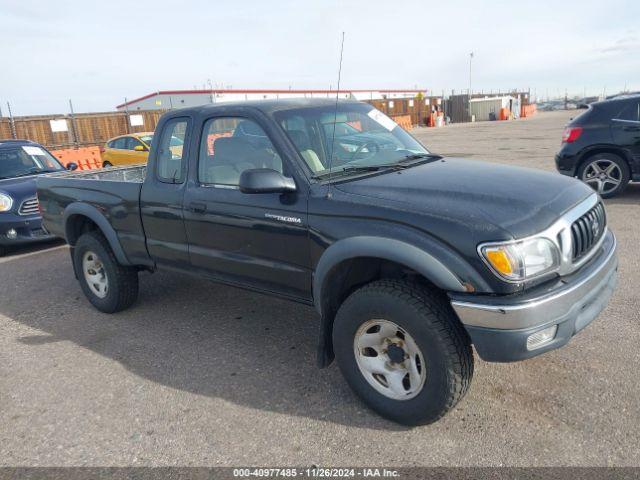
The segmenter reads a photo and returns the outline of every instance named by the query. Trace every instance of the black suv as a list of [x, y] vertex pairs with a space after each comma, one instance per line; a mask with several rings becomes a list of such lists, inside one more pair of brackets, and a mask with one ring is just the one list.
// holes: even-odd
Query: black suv
[[563, 144], [555, 159], [558, 172], [567, 175], [577, 177], [591, 186], [604, 198], [610, 198], [622, 192], [629, 181], [640, 181], [640, 95], [627, 95], [605, 101], [593, 103], [587, 110], [569, 123], [563, 134]]

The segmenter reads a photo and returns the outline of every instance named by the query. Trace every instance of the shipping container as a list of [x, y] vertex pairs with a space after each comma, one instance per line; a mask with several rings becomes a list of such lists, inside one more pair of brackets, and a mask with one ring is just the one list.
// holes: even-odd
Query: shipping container
[[488, 121], [494, 119], [500, 119], [500, 113], [502, 109], [507, 109], [516, 119], [520, 113], [520, 103], [519, 99], [511, 96], [503, 96], [499, 97], [473, 98], [470, 102], [470, 111], [472, 116], [475, 117], [475, 121]]

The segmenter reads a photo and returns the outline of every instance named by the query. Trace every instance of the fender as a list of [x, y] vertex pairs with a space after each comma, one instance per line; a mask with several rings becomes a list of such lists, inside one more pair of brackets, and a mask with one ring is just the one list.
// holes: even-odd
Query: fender
[[68, 220], [73, 215], [79, 215], [87, 217], [97, 225], [107, 240], [118, 261], [122, 265], [132, 265], [128, 259], [122, 247], [115, 231], [104, 215], [98, 209], [91, 205], [86, 203], [76, 202], [67, 206], [63, 215], [63, 223], [65, 230], [65, 236], [68, 244], [69, 232]]
[[332, 269], [344, 260], [360, 257], [374, 257], [391, 261], [404, 265], [418, 272], [438, 287], [446, 291], [457, 292], [467, 292], [465, 286], [459, 278], [437, 258], [424, 250], [413, 245], [402, 241], [383, 237], [359, 236], [340, 240], [329, 247], [323, 254], [316, 267], [313, 280], [313, 296], [315, 306], [321, 318], [317, 356], [317, 363], [320, 368], [328, 366], [334, 358], [332, 340], [333, 315], [329, 312], [323, 312], [323, 293], [326, 287], [325, 283]]
[[389, 238], [368, 236], [358, 236], [344, 239], [332, 244], [323, 254], [315, 270], [313, 282], [313, 296], [316, 309], [322, 314], [321, 306], [325, 279], [333, 267], [345, 260], [358, 257], [374, 257], [391, 261], [404, 265], [415, 270], [440, 288], [446, 291], [467, 292], [465, 286], [456, 275], [439, 260], [429, 253], [415, 246], [405, 242]]
[[577, 171], [580, 164], [588, 157], [595, 153], [601, 152], [603, 151], [610, 152], [619, 156], [626, 160], [632, 173], [634, 172], [635, 160], [632, 155], [627, 149], [615, 144], [599, 143], [600, 144], [589, 145], [584, 148], [576, 155], [579, 160], [576, 165], [576, 170], [575, 174], [577, 175]]

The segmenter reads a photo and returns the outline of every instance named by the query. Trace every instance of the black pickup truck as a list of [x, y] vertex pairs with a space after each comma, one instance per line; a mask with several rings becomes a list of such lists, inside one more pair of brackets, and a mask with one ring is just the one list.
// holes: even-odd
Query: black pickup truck
[[[38, 179], [38, 196], [46, 229], [68, 241], [76, 277], [89, 301], [100, 311], [112, 313], [132, 306], [138, 294], [138, 271], [170, 269], [312, 305], [320, 315], [318, 362], [324, 368], [335, 358], [348, 383], [370, 407], [385, 417], [410, 425], [434, 422], [457, 404], [469, 388], [474, 369], [473, 345], [481, 359], [499, 362], [522, 360], [562, 346], [597, 316], [609, 301], [617, 278], [616, 238], [607, 227], [604, 207], [597, 193], [577, 180], [552, 173], [434, 155], [381, 112], [364, 103], [315, 100], [291, 100], [219, 104], [171, 111], [160, 118], [147, 165], [85, 173], [52, 174]], [[176, 137], [183, 140], [178, 148], [171, 141]]]

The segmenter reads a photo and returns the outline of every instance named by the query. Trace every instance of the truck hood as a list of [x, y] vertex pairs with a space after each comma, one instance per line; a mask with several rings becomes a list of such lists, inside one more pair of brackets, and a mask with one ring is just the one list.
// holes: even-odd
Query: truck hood
[[554, 173], [531, 169], [456, 158], [445, 158], [395, 172], [387, 172], [340, 184], [336, 187], [345, 193], [384, 200], [387, 204], [403, 204], [405, 209], [429, 216], [437, 216], [439, 221], [449, 219], [454, 223], [469, 222], [477, 226], [480, 218], [495, 227], [508, 232], [514, 238], [522, 238], [539, 232], [550, 226], [564, 213], [594, 193], [590, 187], [572, 178]]

